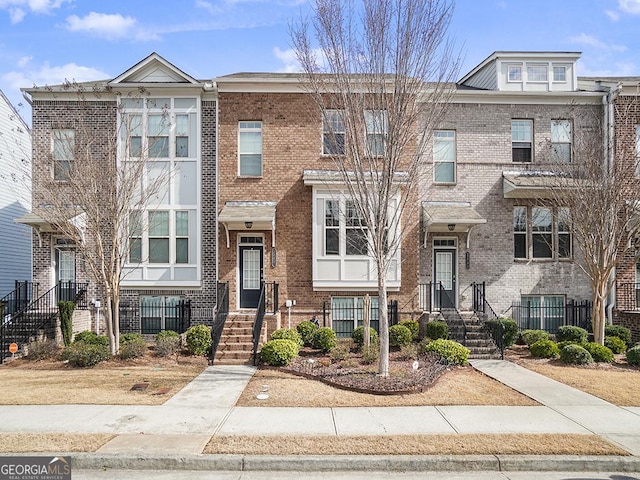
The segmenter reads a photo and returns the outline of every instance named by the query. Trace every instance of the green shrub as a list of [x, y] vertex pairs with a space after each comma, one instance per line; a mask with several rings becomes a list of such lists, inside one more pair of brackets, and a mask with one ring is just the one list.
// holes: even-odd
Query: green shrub
[[425, 345], [423, 350], [428, 353], [433, 352], [439, 356], [441, 362], [451, 365], [466, 365], [468, 361], [469, 349], [458, 343], [451, 340], [439, 339], [431, 342]]
[[411, 331], [412, 337], [412, 341], [414, 341], [418, 340], [419, 336], [419, 324], [417, 320], [409, 319], [407, 319], [400, 322], [398, 324], [406, 327]]
[[627, 364], [636, 366], [640, 365], [640, 345], [637, 345], [627, 350], [626, 355]]
[[612, 362], [614, 357], [613, 356], [613, 352], [607, 347], [598, 343], [593, 342], [589, 342], [582, 345], [591, 355], [594, 361], [599, 363], [604, 362]]
[[593, 363], [593, 359], [590, 353], [583, 347], [578, 344], [569, 344], [564, 347], [560, 352], [560, 358], [564, 363], [571, 364], [584, 365], [588, 364]]
[[389, 330], [389, 345], [392, 347], [399, 347], [410, 344], [412, 341], [412, 333], [410, 329], [402, 325], [398, 324], [390, 327]]
[[55, 340], [49, 339], [45, 339], [29, 343], [27, 351], [28, 352], [27, 357], [32, 360], [42, 360], [52, 358], [56, 356], [59, 351], [59, 347]]
[[128, 343], [132, 342], [136, 342], [140, 339], [144, 340], [143, 336], [141, 334], [137, 333], [126, 333], [120, 335], [119, 342], [120, 346], [122, 346]]
[[73, 312], [75, 308], [75, 303], [72, 301], [60, 301], [58, 304], [58, 308], [60, 317], [61, 333], [62, 333], [63, 341], [64, 346], [68, 346], [72, 343], [73, 329]]
[[587, 342], [588, 332], [584, 329], [580, 327], [568, 325], [564, 325], [559, 327], [556, 333], [556, 338], [558, 342], [571, 341], [580, 344]]
[[379, 346], [372, 344], [367, 348], [362, 346], [362, 363], [369, 365], [376, 363], [378, 361], [379, 351]]
[[349, 350], [347, 346], [339, 344], [330, 350], [329, 355], [332, 363], [340, 362], [346, 360], [349, 356]]
[[605, 336], [604, 345], [610, 349], [614, 354], [619, 354], [624, 353], [627, 349], [627, 343], [621, 338], [617, 336]]
[[631, 333], [630, 329], [621, 325], [606, 325], [605, 328], [605, 336], [617, 337], [623, 340], [628, 347], [632, 345]]
[[157, 333], [155, 338], [156, 342], [169, 338], [180, 338], [180, 335], [176, 332], [172, 330], [163, 330]]
[[530, 347], [533, 344], [539, 341], [545, 340], [549, 340], [549, 335], [547, 331], [541, 330], [534, 330], [528, 329], [530, 330], [523, 330], [520, 335], [525, 344]]
[[196, 325], [189, 328], [186, 333], [186, 343], [189, 350], [192, 354], [202, 356], [209, 355], [212, 347], [211, 328], [205, 325]]
[[445, 322], [439, 321], [431, 321], [426, 323], [425, 328], [425, 337], [431, 340], [444, 339], [448, 338], [448, 326]]
[[87, 344], [107, 346], [108, 348], [109, 342], [107, 335], [99, 335], [92, 331], [86, 330], [87, 331], [82, 331], [76, 334], [74, 338], [74, 342], [82, 342]]
[[69, 365], [82, 368], [86, 367], [90, 367], [95, 365], [110, 358], [109, 348], [107, 345], [86, 343], [85, 341], [77, 341], [64, 349], [62, 353], [63, 360], [68, 361]]
[[303, 345], [308, 346], [312, 345], [311, 339], [314, 332], [319, 328], [314, 322], [308, 321], [302, 321], [296, 328], [297, 332], [299, 333], [303, 341]]
[[326, 327], [322, 327], [317, 329], [314, 333], [312, 337], [312, 344], [313, 348], [321, 350], [324, 352], [328, 352], [337, 345], [337, 338], [335, 332], [330, 328]]
[[281, 328], [273, 332], [270, 336], [270, 340], [281, 339], [288, 339], [293, 341], [297, 343], [301, 348], [304, 344], [301, 336], [296, 329]]
[[518, 337], [518, 327], [515, 320], [508, 318], [500, 318], [486, 321], [485, 326], [499, 345], [500, 340], [505, 348], [511, 347], [515, 342]]
[[181, 344], [181, 340], [179, 336], [174, 337], [166, 336], [168, 337], [163, 337], [156, 341], [154, 348], [155, 355], [161, 357], [165, 357], [170, 356], [176, 354], [180, 351]]
[[299, 349], [299, 345], [295, 341], [287, 339], [275, 339], [267, 342], [261, 347], [260, 356], [261, 360], [271, 366], [282, 366], [287, 365], [298, 355]]
[[578, 343], [573, 341], [563, 341], [561, 342], [557, 342], [558, 349], [561, 351], [565, 346], [570, 345], [582, 345]]
[[548, 340], [540, 340], [534, 343], [529, 347], [531, 355], [535, 358], [555, 358], [559, 357], [560, 352], [556, 343], [552, 341], [547, 339]]
[[[351, 336], [356, 346], [360, 349], [364, 346], [364, 326], [359, 326], [354, 329]], [[378, 340], [378, 334], [376, 330], [370, 327], [370, 344], [373, 345], [377, 344]]]
[[127, 338], [123, 343], [121, 338], [119, 353], [120, 359], [127, 359], [144, 357], [147, 350], [147, 344], [143, 337], [139, 334], [130, 334], [133, 335], [137, 335], [139, 336]]

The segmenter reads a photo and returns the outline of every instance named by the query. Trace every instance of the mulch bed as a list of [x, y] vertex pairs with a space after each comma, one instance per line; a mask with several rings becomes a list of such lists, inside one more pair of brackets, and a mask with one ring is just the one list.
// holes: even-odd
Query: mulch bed
[[417, 361], [413, 358], [408, 359], [400, 352], [390, 352], [389, 365], [389, 376], [385, 377], [378, 374], [378, 362], [370, 365], [363, 364], [361, 353], [351, 352], [345, 360], [332, 362], [328, 355], [313, 349], [303, 348], [300, 353], [288, 366], [280, 368], [284, 371], [310, 378], [316, 379], [332, 386], [358, 392], [382, 395], [395, 395], [422, 392], [434, 384], [439, 377], [451, 367], [438, 362], [438, 357], [431, 355], [420, 355]]

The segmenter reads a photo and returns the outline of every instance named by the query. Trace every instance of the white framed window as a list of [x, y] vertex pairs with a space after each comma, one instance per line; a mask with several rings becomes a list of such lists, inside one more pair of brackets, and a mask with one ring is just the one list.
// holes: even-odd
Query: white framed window
[[140, 295], [140, 302], [141, 334], [156, 334], [163, 330], [172, 330], [178, 332], [183, 331], [180, 327], [181, 303], [185, 301], [184, 297], [174, 296], [162, 296]]
[[239, 161], [239, 176], [256, 177], [262, 176], [262, 121], [241, 121], [238, 125], [239, 137], [238, 141]]
[[548, 65], [533, 65], [527, 65], [527, 77], [529, 82], [548, 82]]
[[512, 120], [511, 124], [512, 144], [512, 162], [532, 162], [533, 156], [533, 120], [518, 119], [520, 120]]
[[561, 120], [552, 120], [551, 125], [551, 159], [553, 162], [564, 163], [570, 163], [572, 160], [572, 125], [570, 120], [563, 119]]
[[323, 113], [323, 155], [345, 155], [345, 141], [346, 133], [343, 118], [344, 112], [341, 110], [325, 110]]
[[143, 224], [142, 226], [143, 217], [141, 211], [131, 211], [129, 217], [129, 223], [128, 227], [129, 231], [129, 253], [128, 262], [132, 264], [137, 264], [142, 263], [142, 250]]
[[514, 245], [514, 258], [519, 259], [524, 259], [528, 257], [527, 230], [527, 208], [522, 206], [515, 206], [513, 212], [513, 223]]
[[522, 65], [508, 65], [507, 70], [508, 68], [508, 81], [511, 82], [521, 82], [522, 80]]
[[439, 131], [434, 131], [434, 148], [433, 152], [434, 166], [434, 183], [456, 183], [456, 131]]
[[[332, 327], [338, 338], [350, 337], [354, 329], [363, 324], [364, 306], [364, 300], [362, 296], [337, 296], [331, 298], [331, 309]], [[378, 296], [370, 296], [370, 308], [369, 315], [371, 328], [379, 331], [379, 321]]]
[[557, 254], [559, 258], [572, 258], [571, 224], [571, 217], [569, 208], [565, 207], [560, 207], [558, 210], [557, 230], [558, 242]]
[[189, 212], [187, 211], [180, 210], [175, 212], [175, 264], [189, 264]]
[[566, 76], [567, 67], [565, 66], [558, 66], [554, 65], [553, 68], [553, 81], [556, 82], [565, 82], [567, 81]]
[[346, 209], [345, 222], [345, 249], [347, 257], [356, 255], [363, 256], [368, 255], [368, 230], [366, 222], [355, 202], [351, 200], [346, 200], [345, 205]]
[[52, 150], [54, 180], [68, 180], [72, 170], [75, 157], [75, 131], [71, 129], [54, 129], [52, 133], [52, 139], [53, 143]]
[[150, 264], [157, 263], [166, 264], [170, 262], [170, 256], [169, 252], [170, 248], [170, 230], [169, 226], [170, 212], [166, 211], [150, 211], [148, 214], [148, 253], [149, 251], [148, 260]]
[[387, 112], [384, 110], [366, 110], [364, 113], [366, 134], [365, 147], [365, 153], [369, 156], [381, 156], [385, 155], [387, 131], [388, 126], [387, 121]]
[[324, 202], [325, 208], [324, 239], [324, 255], [340, 255], [340, 206], [338, 200], [331, 200], [329, 199]]
[[553, 216], [551, 208], [543, 207], [532, 207], [532, 235], [532, 254], [533, 258], [553, 258]]
[[554, 334], [560, 326], [564, 325], [565, 315], [565, 305], [566, 301], [564, 295], [521, 295], [521, 306], [527, 314], [527, 319], [526, 329], [542, 329]]
[[635, 128], [635, 173], [636, 177], [640, 177], [640, 125], [636, 125]]

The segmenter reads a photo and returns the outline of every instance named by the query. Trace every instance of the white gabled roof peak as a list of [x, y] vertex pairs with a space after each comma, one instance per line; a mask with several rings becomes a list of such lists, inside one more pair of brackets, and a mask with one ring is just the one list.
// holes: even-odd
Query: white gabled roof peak
[[112, 85], [132, 83], [156, 83], [161, 84], [166, 83], [173, 84], [177, 83], [197, 85], [201, 83], [171, 63], [155, 52], [154, 52], [109, 82]]

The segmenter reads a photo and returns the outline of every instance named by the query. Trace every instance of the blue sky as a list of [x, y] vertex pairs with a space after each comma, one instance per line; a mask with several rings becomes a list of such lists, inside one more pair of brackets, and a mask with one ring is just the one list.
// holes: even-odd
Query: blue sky
[[[196, 78], [205, 79], [236, 72], [259, 71], [294, 71], [296, 67], [290, 48], [289, 24], [309, 9], [307, 0], [0, 0], [0, 88], [30, 124], [29, 106], [18, 107], [24, 102], [18, 88], [57, 84], [66, 80], [86, 81], [115, 77], [154, 51]], [[640, 0], [458, 0], [449, 33], [464, 56], [459, 78], [496, 50], [542, 50], [582, 52], [577, 75], [640, 76]]]

